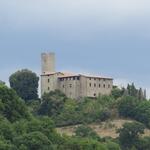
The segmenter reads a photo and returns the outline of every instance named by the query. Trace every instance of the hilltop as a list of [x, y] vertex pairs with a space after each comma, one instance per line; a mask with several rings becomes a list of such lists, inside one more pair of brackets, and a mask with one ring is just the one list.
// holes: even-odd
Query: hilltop
[[[110, 95], [99, 95], [98, 97], [94, 98], [85, 97], [77, 100], [69, 98], [63, 93], [58, 90], [43, 94], [42, 99], [30, 99], [29, 98], [28, 94], [33, 98], [32, 91], [31, 89], [36, 89], [37, 85], [31, 88], [32, 84], [29, 84], [24, 87], [29, 92], [21, 91], [22, 99], [15, 90], [16, 89], [8, 88], [4, 83], [0, 83], [0, 149], [3, 150], [50, 150], [90, 150], [124, 150], [133, 148], [137, 150], [149, 150], [150, 137], [149, 133], [150, 125], [150, 101], [146, 100], [141, 90], [135, 88], [134, 84], [130, 85], [126, 88], [121, 89], [114, 87]], [[34, 73], [26, 71], [31, 75], [37, 78]], [[23, 84], [19, 86], [14, 88], [20, 89]], [[27, 78], [30, 83], [29, 77]], [[124, 117], [124, 120], [120, 119]], [[26, 99], [23, 98], [24, 95]]]

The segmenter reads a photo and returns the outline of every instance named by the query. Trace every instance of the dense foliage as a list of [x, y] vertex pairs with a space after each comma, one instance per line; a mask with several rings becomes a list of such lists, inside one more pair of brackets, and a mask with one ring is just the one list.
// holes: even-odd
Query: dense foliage
[[29, 70], [25, 69], [24, 69], [20, 71], [18, 71], [16, 72], [11, 75], [9, 79], [10, 83], [10, 85], [17, 93], [21, 98], [27, 101], [30, 100], [39, 98], [38, 97], [38, 84], [39, 78], [36, 74]]
[[[103, 142], [99, 141], [97, 136], [95, 139], [96, 135], [97, 134], [92, 131], [88, 130], [89, 136], [90, 137], [80, 137], [77, 135], [73, 137], [62, 136], [57, 133], [56, 134], [54, 122], [48, 117], [43, 116], [39, 117], [40, 116], [34, 116], [30, 113], [31, 107], [28, 107], [21, 98], [19, 98], [14, 90], [9, 88], [2, 84], [0, 84], [0, 139], [0, 150], [62, 150], [66, 149], [71, 150], [93, 150], [98, 149], [111, 150], [110, 147], [117, 147], [118, 149], [119, 150], [119, 146], [118, 144], [111, 141]], [[59, 95], [62, 99], [55, 104], [60, 104], [57, 109], [57, 105], [53, 105], [52, 110], [54, 109], [54, 111], [50, 111], [51, 116], [60, 114], [61, 113], [60, 109], [65, 105], [61, 103], [62, 100], [64, 104], [65, 102], [64, 99], [66, 99], [64, 95], [60, 95], [62, 94], [60, 92]], [[53, 93], [52, 93], [52, 97], [53, 97], [52, 102], [52, 103], [56, 102], [54, 100], [59, 98]], [[58, 111], [60, 113], [55, 113]], [[58, 93], [58, 91], [55, 92]], [[95, 138], [94, 136], [95, 133]]]
[[[83, 98], [79, 100], [74, 100], [66, 97], [64, 94], [57, 90], [43, 95], [42, 99], [38, 101], [34, 100], [26, 101], [26, 103], [17, 95], [17, 91], [13, 89], [7, 87], [4, 83], [0, 82], [0, 150], [149, 150], [150, 144], [150, 137], [142, 137], [141, 134], [143, 135], [145, 126], [150, 127], [150, 101], [146, 101], [142, 93], [139, 94], [139, 90], [136, 89], [133, 84], [129, 85], [127, 89], [120, 89], [116, 87], [113, 90], [111, 95], [107, 96], [100, 96], [94, 99], [88, 98]], [[140, 122], [136, 122], [128, 123], [124, 124], [122, 128], [118, 130], [119, 136], [118, 138], [114, 139], [106, 137], [101, 137], [92, 129], [86, 124], [96, 122], [100, 122], [118, 117], [120, 116], [122, 117], [135, 119]], [[76, 128], [75, 135], [71, 136], [61, 135], [56, 132], [55, 127], [58, 126], [75, 125], [77, 124], [81, 124]], [[21, 78], [21, 82], [25, 83], [26, 78]], [[26, 92], [31, 90], [31, 94], [33, 92], [29, 86]], [[37, 99], [37, 95], [35, 98]]]
[[55, 116], [61, 113], [62, 110], [65, 102], [66, 100], [66, 96], [62, 93], [60, 91], [56, 90], [55, 92], [51, 91], [50, 93], [44, 94], [42, 99], [42, 103], [38, 111], [39, 114], [42, 115]]
[[85, 139], [85, 137], [93, 139], [101, 140], [97, 133], [91, 128], [86, 125], [81, 125], [77, 127], [75, 131], [76, 136], [79, 137], [84, 137]]
[[126, 97], [122, 97], [120, 100], [120, 104], [119, 102], [118, 108], [120, 116], [126, 117], [130, 117], [130, 118], [134, 119], [143, 123], [149, 128], [150, 128], [150, 101], [141, 101], [138, 99], [134, 97], [128, 96]]
[[84, 98], [79, 101], [67, 98], [66, 96], [59, 91], [54, 91], [56, 92], [52, 92], [44, 94], [42, 99], [42, 103], [39, 108], [37, 112], [38, 112], [38, 115], [46, 115], [53, 118], [57, 126], [73, 125], [81, 123], [91, 123], [97, 121], [97, 122], [102, 121], [104, 121], [109, 118], [113, 114], [111, 111], [115, 102], [115, 100], [113, 97], [109, 96], [99, 96], [97, 99], [93, 100], [95, 99], [92, 100], [88, 98]]
[[139, 139], [141, 134], [144, 134], [144, 130], [145, 128], [143, 124], [136, 122], [132, 122], [134, 123], [126, 123], [122, 126], [124, 127], [118, 130], [119, 134], [119, 139], [120, 143], [125, 150], [130, 149], [134, 146], [132, 145], [136, 145], [137, 142], [138, 144]]
[[25, 105], [23, 100], [17, 96], [16, 92], [12, 89], [10, 89], [4, 85], [0, 84], [0, 115], [2, 115], [8, 119], [9, 121], [13, 122], [18, 120], [22, 118], [26, 118], [26, 119], [30, 117], [29, 113], [28, 112], [27, 107]]

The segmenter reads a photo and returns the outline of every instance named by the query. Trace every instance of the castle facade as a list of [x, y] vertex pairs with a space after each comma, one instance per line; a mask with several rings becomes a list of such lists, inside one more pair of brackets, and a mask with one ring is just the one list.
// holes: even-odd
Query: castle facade
[[97, 76], [93, 76], [81, 74], [75, 74], [71, 73], [59, 72], [55, 71], [55, 54], [53, 53], [42, 53], [41, 57], [42, 63], [41, 85], [41, 95], [42, 95], [51, 91], [53, 91], [57, 89], [63, 92], [67, 97], [77, 99], [81, 97], [96, 97], [100, 95], [108, 95], [111, 93], [113, 86], [113, 80], [114, 79], [105, 77]]

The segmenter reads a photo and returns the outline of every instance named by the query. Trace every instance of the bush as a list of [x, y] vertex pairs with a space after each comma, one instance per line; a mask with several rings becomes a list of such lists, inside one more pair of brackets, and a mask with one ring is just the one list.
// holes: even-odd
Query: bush
[[64, 94], [57, 90], [53, 92], [52, 90], [50, 93], [45, 93], [42, 97], [42, 103], [38, 111], [38, 114], [41, 115], [46, 115], [52, 117], [54, 117], [61, 113], [62, 110], [64, 106], [64, 104], [67, 98], [66, 97]]
[[136, 112], [134, 110], [137, 105], [138, 105], [139, 101], [137, 100], [138, 99], [130, 96], [124, 96], [126, 97], [122, 97], [120, 100], [119, 106], [118, 107], [119, 115], [125, 117], [131, 117], [132, 118], [136, 115], [134, 113]]
[[138, 121], [142, 122], [143, 123], [149, 128], [150, 128], [150, 101], [143, 101], [139, 103], [134, 109], [134, 114], [135, 114], [133, 118], [137, 120]]
[[103, 144], [97, 141], [91, 139], [85, 138], [86, 139], [80, 138], [69, 138], [69, 139], [67, 138], [65, 143], [64, 144], [60, 146], [58, 150], [65, 150], [63, 149], [70, 150], [108, 150], [106, 146], [104, 145], [106, 144]]
[[52, 144], [50, 140], [42, 133], [39, 131], [34, 132], [28, 133], [14, 139], [14, 143], [15, 142], [17, 147], [19, 148], [17, 149], [22, 149], [22, 147], [26, 149], [27, 150], [47, 150], [52, 149]]
[[128, 97], [123, 97], [120, 101], [118, 108], [118, 109], [120, 116], [126, 117], [130, 117], [130, 118], [134, 119], [143, 123], [149, 128], [150, 128], [150, 101], [145, 101], [147, 100], [142, 101], [138, 100], [139, 99], [133, 97], [127, 96]]
[[143, 124], [136, 122], [132, 122], [134, 123], [125, 123], [122, 128], [118, 130], [119, 135], [119, 139], [120, 143], [124, 150], [125, 149], [129, 149], [133, 147], [131, 146], [134, 146], [137, 142], [138, 141], [141, 134], [144, 134], [144, 130], [145, 128]]
[[75, 133], [77, 137], [80, 137], [84, 138], [87, 137], [85, 138], [90, 138], [94, 139], [99, 140], [100, 138], [95, 131], [91, 128], [85, 125], [80, 125], [80, 126], [76, 128]]

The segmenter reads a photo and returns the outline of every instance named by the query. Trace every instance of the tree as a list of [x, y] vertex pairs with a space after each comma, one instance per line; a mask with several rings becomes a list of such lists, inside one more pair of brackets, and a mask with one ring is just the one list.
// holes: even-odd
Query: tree
[[38, 85], [39, 77], [37, 77], [37, 75], [31, 71], [26, 69], [23, 69], [23, 70], [15, 72], [15, 73], [11, 75], [9, 79], [10, 85], [17, 93], [20, 97], [26, 101], [34, 99], [37, 99], [38, 97]]
[[38, 114], [41, 115], [53, 116], [53, 117], [59, 114], [60, 114], [60, 113], [62, 110], [64, 106], [64, 104], [66, 100], [67, 99], [65, 95], [58, 90], [54, 91], [52, 91], [48, 93], [45, 93], [42, 98], [42, 103], [38, 111]]
[[137, 97], [138, 91], [135, 87], [134, 83], [133, 83], [130, 85], [128, 84], [127, 88], [129, 96]]
[[14, 136], [14, 132], [10, 122], [5, 118], [4, 117], [0, 117], [0, 137], [2, 137], [4, 139], [10, 141], [8, 140], [12, 141]]
[[17, 148], [15, 146], [4, 140], [1, 140], [0, 138], [0, 150], [17, 150]]
[[6, 83], [0, 80], [0, 84], [4, 84], [3, 85]]
[[25, 134], [19, 137], [15, 138], [15, 140], [14, 140], [18, 148], [21, 149], [23, 147], [25, 148], [23, 149], [30, 150], [47, 150], [51, 149], [52, 150], [52, 144], [50, 140], [42, 133], [39, 131], [35, 131], [37, 132], [33, 132], [26, 134]]
[[116, 86], [114, 86], [112, 90], [111, 95], [116, 99], [122, 97], [125, 91], [125, 89], [123, 88], [121, 89]]
[[127, 85], [126, 94], [127, 92], [126, 97], [127, 95], [130, 96], [135, 97], [139, 99], [140, 100], [145, 100], [146, 98], [146, 90], [142, 90], [142, 88], [137, 89], [134, 84], [133, 82], [130, 86], [130, 84]]
[[130, 123], [126, 123], [122, 126], [124, 127], [118, 130], [119, 135], [119, 139], [120, 143], [125, 150], [128, 149], [132, 148], [137, 142], [139, 139], [140, 135], [144, 133], [144, 130], [145, 128], [143, 124], [137, 122], [134, 122]]
[[136, 106], [137, 106], [139, 102], [137, 98], [129, 96], [125, 96], [121, 98], [120, 101], [119, 105], [118, 106], [119, 115], [125, 117], [129, 117], [133, 118], [134, 117], [134, 113], [135, 111], [134, 110]]
[[138, 92], [138, 99], [141, 100], [144, 98], [144, 94], [142, 88], [140, 88]]
[[142, 101], [135, 107], [134, 111], [134, 115], [135, 113], [134, 119], [136, 119], [136, 120], [141, 122], [145, 124], [149, 129], [150, 127], [150, 101]]
[[60, 114], [58, 114], [58, 116], [54, 118], [55, 122], [57, 126], [61, 126], [72, 125], [79, 124], [83, 123], [84, 120], [81, 118], [83, 118], [81, 112], [78, 108], [79, 108], [79, 104], [78, 101], [73, 100], [71, 99], [67, 99], [65, 102], [64, 106]]
[[15, 91], [12, 89], [11, 89], [4, 85], [0, 85], [0, 114], [5, 117], [10, 121], [13, 122], [23, 118], [27, 118], [26, 119], [30, 117], [29, 112], [28, 114], [28, 110], [24, 102], [21, 98], [19, 98]]
[[149, 150], [150, 148], [150, 136], [148, 137], [140, 138], [138, 142], [136, 144], [136, 148], [139, 150]]
[[95, 139], [100, 139], [100, 138], [95, 131], [91, 128], [85, 125], [81, 125], [78, 127], [77, 128], [75, 131], [76, 136], [79, 137], [86, 138], [84, 137]]
[[[76, 138], [67, 138], [65, 143], [62, 145], [61, 144], [59, 150], [109, 150], [104, 143], [101, 143], [96, 140], [91, 139], [87, 138], [78, 138], [74, 137]], [[118, 150], [117, 148], [116, 150]]]

